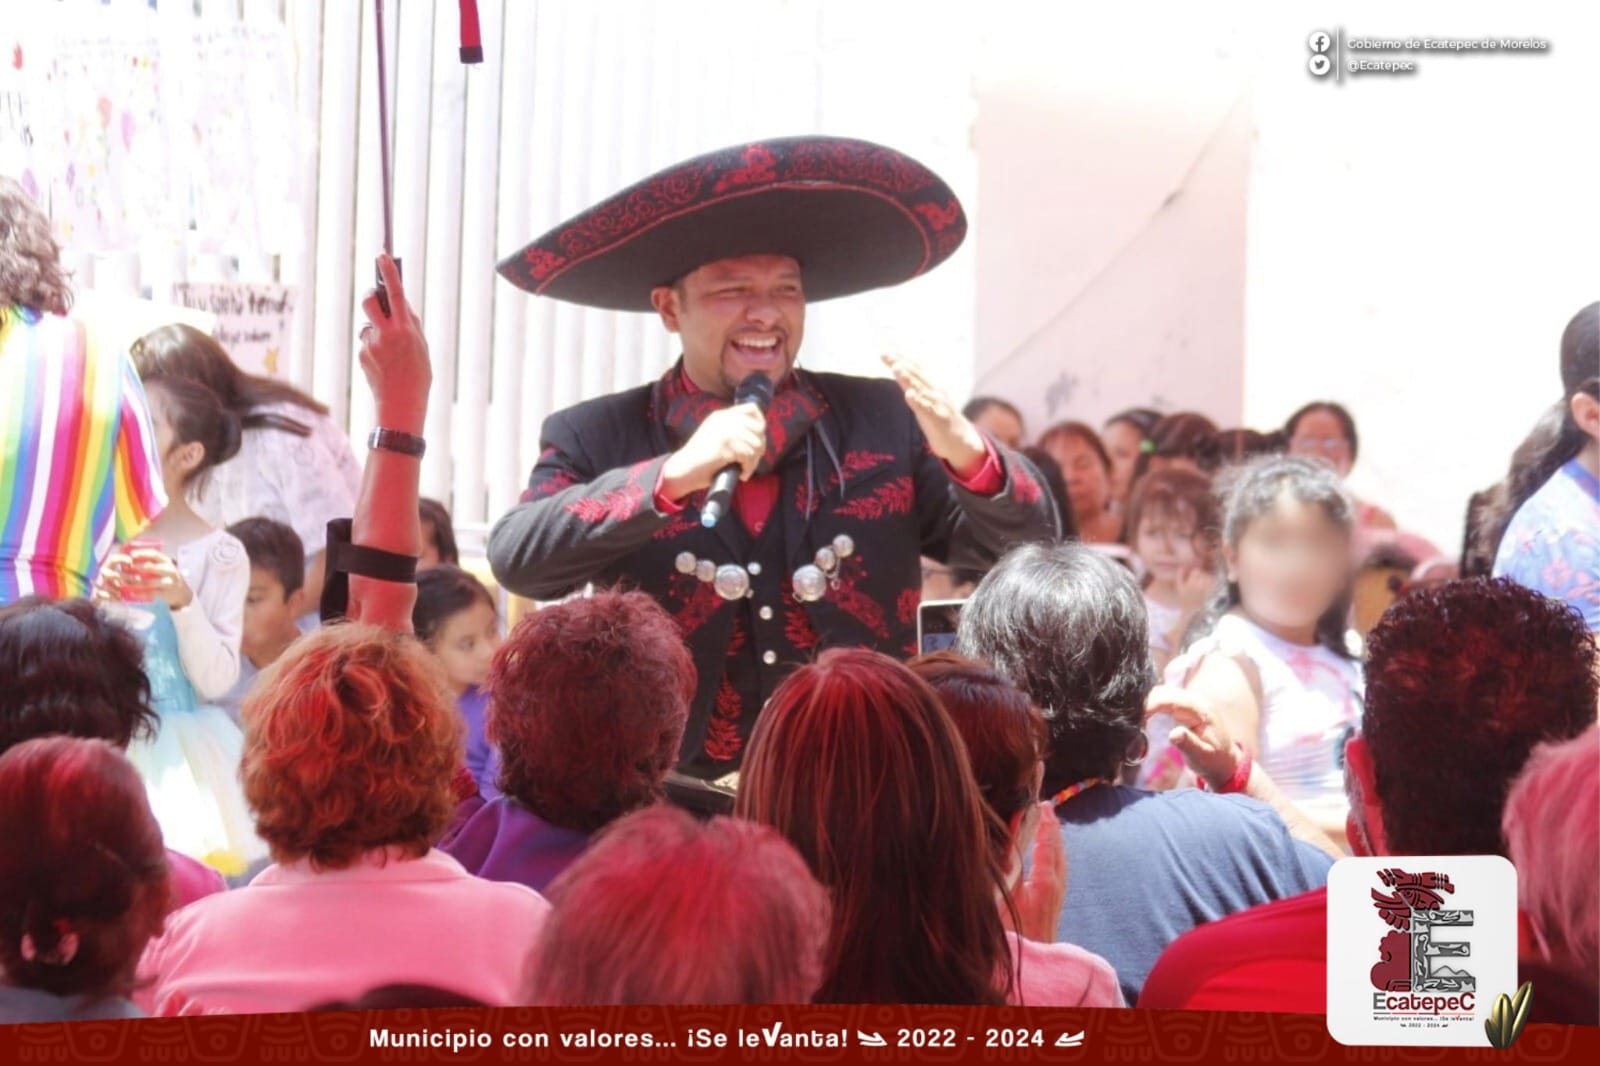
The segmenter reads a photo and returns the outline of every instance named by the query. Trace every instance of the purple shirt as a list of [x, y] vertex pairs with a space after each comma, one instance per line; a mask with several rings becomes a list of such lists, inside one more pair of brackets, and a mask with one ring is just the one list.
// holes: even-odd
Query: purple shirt
[[553, 826], [510, 797], [500, 796], [477, 807], [439, 846], [469, 871], [486, 880], [520, 883], [540, 892], [588, 847], [591, 834]]
[[499, 768], [499, 755], [486, 737], [486, 719], [488, 696], [486, 692], [475, 686], [468, 689], [458, 700], [458, 708], [466, 726], [465, 763], [485, 801], [499, 798], [500, 793], [495, 783]]

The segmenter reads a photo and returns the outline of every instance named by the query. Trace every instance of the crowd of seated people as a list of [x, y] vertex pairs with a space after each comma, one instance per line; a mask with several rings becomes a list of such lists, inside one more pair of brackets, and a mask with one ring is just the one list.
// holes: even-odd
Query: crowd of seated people
[[[1311, 403], [1275, 432], [1221, 431], [1200, 413], [1131, 409], [1103, 426], [1064, 421], [1040, 437], [1041, 469], [1075, 535], [1014, 546], [986, 573], [924, 562], [940, 598], [963, 598], [954, 649], [903, 662], [863, 648], [822, 648], [786, 675], [763, 708], [726, 812], [685, 811], [669, 791], [697, 678], [673, 617], [641, 592], [606, 588], [531, 612], [506, 634], [496, 597], [463, 568], [447, 510], [420, 497], [417, 458], [379, 450], [351, 477], [314, 401], [211, 369], [213, 341], [167, 330], [134, 353], [159, 410], [125, 446], [150, 460], [144, 484], [108, 488], [145, 525], [178, 498], [155, 545], [118, 519], [117, 576], [17, 569], [0, 625], [0, 1021], [449, 1005], [838, 1002], [1323, 1011], [1328, 869], [1342, 854], [1501, 854], [1519, 866], [1522, 975], [1538, 982], [1534, 1019], [1598, 1024], [1600, 739], [1594, 581], [1573, 580], [1600, 539], [1600, 515], [1574, 503], [1600, 467], [1600, 438], [1595, 305], [1563, 337], [1563, 401], [1483, 508], [1500, 578], [1404, 582], [1364, 640], [1350, 631], [1362, 543], [1395, 533], [1394, 520], [1344, 487], [1357, 451], [1354, 419], [1334, 402]], [[176, 849], [139, 749], [202, 707], [228, 728], [249, 832], [269, 854], [238, 869]], [[255, 432], [258, 455], [314, 455], [347, 509], [353, 546], [425, 564], [415, 582], [350, 567], [300, 511], [231, 513], [209, 514], [199, 478]], [[384, 424], [420, 434], [432, 377], [426, 345], [392, 262], [381, 261], [394, 315], [369, 298], [360, 359]], [[972, 409], [997, 440], [1026, 440], [1018, 409], [990, 398]], [[223, 625], [199, 603], [223, 563], [239, 598]], [[134, 619], [153, 615], [177, 634], [164, 654]], [[39, 329], [55, 306], [9, 313], [7, 329]], [[201, 673], [181, 708], [167, 700], [174, 671]], [[133, 369], [117, 404], [144, 403]]]

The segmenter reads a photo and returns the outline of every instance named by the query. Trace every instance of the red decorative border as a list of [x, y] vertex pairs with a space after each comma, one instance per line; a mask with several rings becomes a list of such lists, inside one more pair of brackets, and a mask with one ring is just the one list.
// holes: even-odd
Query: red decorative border
[[[268, 1062], [304, 1063], [560, 1061], [709, 1062], [970, 1061], [976, 1062], [1261, 1063], [1533, 1063], [1595, 1060], [1600, 1054], [1600, 1028], [1529, 1024], [1511, 1050], [1342, 1046], [1331, 1039], [1321, 1016], [1116, 1010], [887, 1006], [786, 1006], [634, 1007], [401, 1010], [342, 1013], [261, 1015], [39, 1025], [0, 1025], [0, 1060], [25, 1064], [75, 1062], [209, 1063]], [[372, 1031], [488, 1034], [490, 1049], [398, 1049], [371, 1046]], [[845, 1049], [739, 1047], [737, 1034], [770, 1031], [781, 1021], [783, 1031], [849, 1032], [851, 1041]], [[562, 1045], [559, 1034], [642, 1034], [674, 1046], [597, 1049]], [[901, 1030], [928, 1035], [954, 1031], [949, 1047], [898, 1047]], [[1041, 1034], [1044, 1046], [990, 1047], [990, 1031]], [[549, 1048], [506, 1048], [505, 1037], [548, 1033]], [[687, 1046], [692, 1029], [727, 1035], [728, 1047]], [[856, 1033], [882, 1034], [888, 1047], [861, 1047]], [[1061, 1036], [1083, 1033], [1078, 1047], [1055, 1047]]]

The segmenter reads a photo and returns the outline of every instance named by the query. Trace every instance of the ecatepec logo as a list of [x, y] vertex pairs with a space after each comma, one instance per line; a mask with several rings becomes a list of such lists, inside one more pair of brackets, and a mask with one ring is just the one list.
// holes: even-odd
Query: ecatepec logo
[[1488, 1046], [1485, 1023], [1499, 994], [1516, 991], [1516, 874], [1509, 862], [1497, 856], [1436, 856], [1345, 859], [1335, 865], [1328, 884], [1328, 1023], [1330, 1032], [1340, 1043], [1457, 1046]]
[[1475, 977], [1459, 962], [1454, 966], [1442, 960], [1461, 960], [1471, 955], [1468, 941], [1442, 939], [1439, 932], [1474, 924], [1472, 911], [1445, 908], [1444, 896], [1456, 891], [1447, 874], [1434, 871], [1415, 873], [1396, 867], [1378, 870], [1378, 878], [1391, 892], [1372, 891], [1373, 905], [1393, 931], [1386, 933], [1378, 944], [1380, 960], [1371, 970], [1372, 985], [1384, 992], [1440, 992], [1461, 994], [1469, 1005], [1476, 986]]

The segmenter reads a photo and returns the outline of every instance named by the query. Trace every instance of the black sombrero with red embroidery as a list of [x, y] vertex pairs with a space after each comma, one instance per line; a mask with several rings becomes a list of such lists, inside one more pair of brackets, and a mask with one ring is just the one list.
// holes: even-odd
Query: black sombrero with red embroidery
[[808, 302], [901, 283], [932, 269], [956, 250], [966, 234], [966, 217], [954, 192], [933, 171], [898, 151], [869, 142], [831, 137], [799, 137], [764, 141], [716, 151], [663, 170], [560, 225], [503, 262], [497, 268], [510, 282], [532, 293], [588, 306], [631, 311], [651, 311], [650, 291], [715, 260], [744, 255], [785, 254], [800, 262]]

